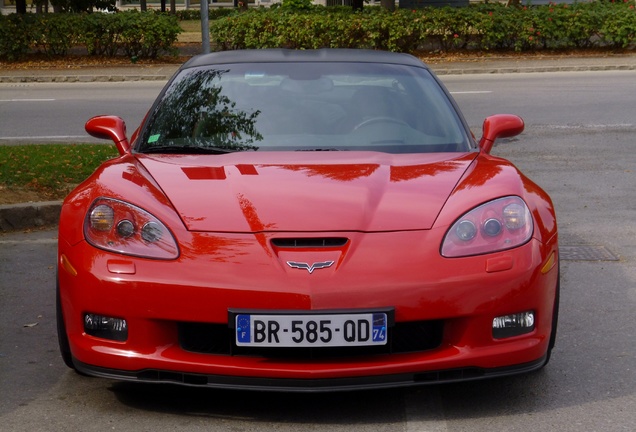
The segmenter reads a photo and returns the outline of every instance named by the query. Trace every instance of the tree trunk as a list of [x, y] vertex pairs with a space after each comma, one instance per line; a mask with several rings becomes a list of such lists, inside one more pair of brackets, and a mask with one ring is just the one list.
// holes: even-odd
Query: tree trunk
[[352, 9], [355, 11], [359, 11], [363, 10], [363, 8], [364, 0], [352, 0]]
[[395, 0], [381, 0], [381, 7], [386, 9], [390, 11], [394, 11], [395, 9]]
[[140, 0], [140, 9], [142, 12], [146, 12], [147, 10], [147, 0]]
[[23, 15], [27, 13], [27, 9], [26, 0], [16, 0], [15, 5], [16, 3], [16, 13], [19, 14], [23, 14]]

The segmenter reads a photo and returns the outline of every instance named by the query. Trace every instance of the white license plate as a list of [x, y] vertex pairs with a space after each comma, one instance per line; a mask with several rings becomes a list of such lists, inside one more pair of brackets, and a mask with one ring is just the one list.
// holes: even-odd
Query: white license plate
[[387, 313], [368, 313], [285, 315], [247, 314], [242, 313], [235, 316], [236, 342], [237, 346], [282, 347], [326, 347], [383, 345], [387, 344]]

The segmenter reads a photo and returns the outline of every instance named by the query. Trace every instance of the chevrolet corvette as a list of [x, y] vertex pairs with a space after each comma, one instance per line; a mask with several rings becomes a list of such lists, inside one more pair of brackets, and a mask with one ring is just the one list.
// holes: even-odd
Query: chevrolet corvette
[[237, 389], [308, 392], [394, 387], [481, 379], [539, 370], [547, 364], [556, 340], [559, 294], [559, 257], [555, 211], [549, 195], [505, 159], [490, 155], [497, 139], [517, 136], [525, 129], [523, 119], [507, 113], [486, 117], [479, 140], [474, 136], [448, 91], [427, 66], [411, 55], [375, 51], [326, 49], [311, 51], [278, 50], [228, 51], [193, 57], [169, 80], [137, 129], [128, 137], [123, 119], [108, 114], [89, 119], [84, 128], [92, 136], [113, 140], [120, 156], [105, 162], [64, 200], [60, 218], [57, 282], [57, 322], [59, 346], [65, 364], [79, 373], [115, 379]]

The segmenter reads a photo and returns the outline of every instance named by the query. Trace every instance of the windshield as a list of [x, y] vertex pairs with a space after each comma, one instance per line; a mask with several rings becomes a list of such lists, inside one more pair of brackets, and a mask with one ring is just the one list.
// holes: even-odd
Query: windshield
[[319, 151], [362, 150], [395, 153], [446, 152], [468, 151], [470, 147], [467, 133], [449, 99], [429, 72], [424, 68], [387, 64], [353, 63], [275, 63], [237, 64], [185, 69], [174, 79], [151, 114], [136, 149], [145, 153], [224, 153], [236, 151]]

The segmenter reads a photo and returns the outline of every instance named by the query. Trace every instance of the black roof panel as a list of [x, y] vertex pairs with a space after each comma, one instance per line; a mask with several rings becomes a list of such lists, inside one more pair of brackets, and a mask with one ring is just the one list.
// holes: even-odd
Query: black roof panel
[[427, 67], [420, 60], [411, 55], [383, 51], [348, 49], [292, 50], [288, 49], [256, 49], [250, 50], [223, 51], [196, 56], [183, 65], [183, 68], [220, 64], [241, 63], [304, 62], [349, 62], [372, 63], [386, 63], [407, 65], [421, 67]]

